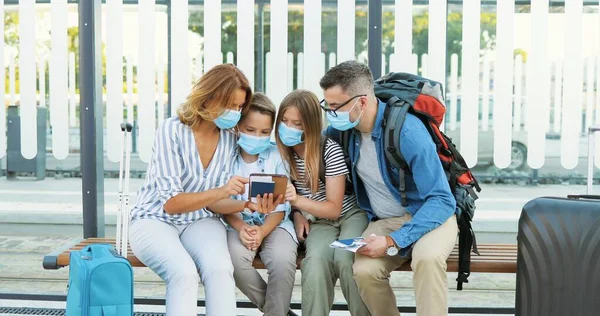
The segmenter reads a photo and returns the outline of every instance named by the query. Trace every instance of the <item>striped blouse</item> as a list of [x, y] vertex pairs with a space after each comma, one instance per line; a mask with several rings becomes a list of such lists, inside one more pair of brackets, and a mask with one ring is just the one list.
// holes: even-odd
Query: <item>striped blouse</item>
[[236, 135], [229, 130], [221, 130], [218, 144], [209, 166], [205, 169], [202, 165], [192, 130], [175, 116], [163, 121], [156, 132], [151, 161], [148, 166], [145, 183], [139, 191], [137, 201], [131, 211], [131, 220], [142, 219], [155, 219], [174, 224], [188, 224], [205, 217], [214, 217], [219, 216], [204, 208], [186, 213], [169, 215], [164, 210], [163, 206], [171, 198], [182, 192], [201, 192], [224, 185], [230, 177], [236, 152]]
[[[333, 140], [328, 138], [325, 145], [324, 155], [325, 171], [325, 177], [328, 178], [343, 175], [347, 176], [349, 172], [345, 162], [342, 149], [338, 143]], [[319, 202], [326, 202], [326, 185], [319, 178], [319, 183], [317, 192], [314, 195], [309, 188], [305, 185], [305, 161], [294, 152], [294, 161], [298, 172], [299, 180], [294, 184], [298, 195], [306, 197]], [[356, 198], [354, 194], [350, 195], [344, 195], [342, 205], [341, 216], [349, 210], [357, 206]], [[305, 216], [307, 215], [303, 212]]]

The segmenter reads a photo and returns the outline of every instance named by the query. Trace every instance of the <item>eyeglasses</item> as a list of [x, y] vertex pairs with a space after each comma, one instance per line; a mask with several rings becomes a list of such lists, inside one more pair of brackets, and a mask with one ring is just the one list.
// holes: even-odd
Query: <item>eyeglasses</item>
[[365, 94], [360, 94], [352, 97], [348, 100], [335, 108], [333, 108], [327, 103], [325, 99], [321, 100], [320, 102], [320, 106], [325, 112], [330, 113], [333, 117], [337, 117], [337, 115], [336, 111], [349, 103], [354, 99], [358, 97], [362, 97], [367, 95]]

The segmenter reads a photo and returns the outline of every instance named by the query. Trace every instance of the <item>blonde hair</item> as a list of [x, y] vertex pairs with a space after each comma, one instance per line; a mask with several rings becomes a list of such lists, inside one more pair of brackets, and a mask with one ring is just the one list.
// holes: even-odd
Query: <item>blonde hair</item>
[[295, 90], [286, 96], [281, 103], [277, 117], [275, 129], [275, 135], [278, 148], [283, 159], [287, 162], [290, 167], [290, 175], [293, 180], [300, 181], [298, 171], [293, 158], [293, 148], [285, 146], [281, 141], [279, 135], [279, 126], [283, 119], [283, 116], [289, 108], [294, 107], [299, 111], [303, 126], [304, 133], [305, 155], [304, 159], [305, 163], [305, 185], [310, 189], [313, 194], [317, 192], [319, 183], [319, 170], [321, 155], [322, 157], [321, 149], [322, 113], [317, 96], [309, 90]]
[[252, 97], [252, 92], [248, 80], [245, 76], [235, 65], [229, 64], [222, 64], [214, 67], [206, 73], [196, 82], [186, 100], [179, 108], [177, 112], [179, 118], [181, 122], [191, 127], [195, 126], [203, 121], [212, 121], [233, 105], [235, 93], [239, 89], [246, 91], [245, 101], [242, 109], [245, 110], [247, 105]]
[[264, 94], [259, 92], [254, 94], [253, 95], [251, 100], [244, 114], [241, 119], [242, 122], [247, 116], [251, 112], [257, 112], [261, 114], [268, 115], [271, 119], [271, 126], [275, 122], [276, 110], [275, 106], [269, 98]]

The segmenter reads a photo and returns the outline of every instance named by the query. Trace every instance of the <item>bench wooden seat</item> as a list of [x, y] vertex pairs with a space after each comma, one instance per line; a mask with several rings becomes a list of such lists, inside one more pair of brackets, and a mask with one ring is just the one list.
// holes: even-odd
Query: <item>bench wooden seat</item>
[[[517, 246], [510, 244], [478, 244], [480, 255], [471, 254], [471, 272], [490, 273], [516, 273], [517, 251]], [[74, 241], [58, 250], [45, 256], [43, 262], [44, 269], [57, 269], [69, 265], [69, 258], [71, 250], [78, 250], [90, 244], [101, 243], [106, 243], [114, 245], [116, 239], [106, 238], [90, 238]], [[447, 262], [448, 268], [448, 272], [458, 272], [458, 250], [456, 245]], [[134, 267], [143, 267], [145, 266], [129, 249], [127, 258]], [[262, 269], [266, 268], [257, 256], [253, 264], [255, 268]], [[411, 271], [410, 261], [395, 270], [398, 271]], [[304, 257], [304, 253], [299, 250], [297, 261], [297, 267], [299, 270], [301, 261]]]

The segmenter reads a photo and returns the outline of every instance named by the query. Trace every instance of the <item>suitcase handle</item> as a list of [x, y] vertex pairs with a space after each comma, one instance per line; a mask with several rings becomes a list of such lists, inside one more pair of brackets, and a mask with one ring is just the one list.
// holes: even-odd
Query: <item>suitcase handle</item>
[[572, 199], [587, 199], [600, 200], [600, 195], [567, 195], [567, 198]]

